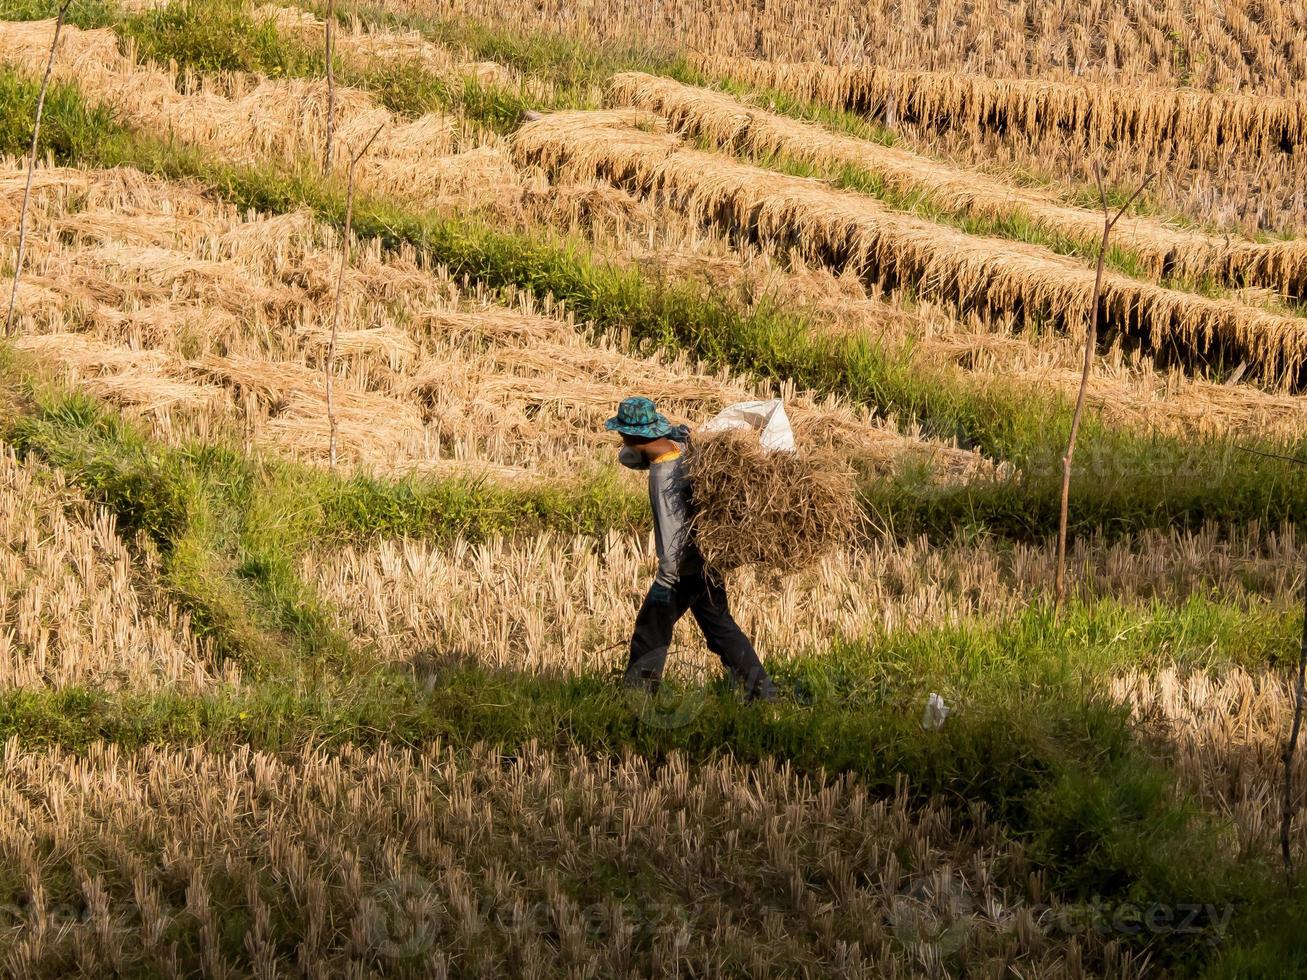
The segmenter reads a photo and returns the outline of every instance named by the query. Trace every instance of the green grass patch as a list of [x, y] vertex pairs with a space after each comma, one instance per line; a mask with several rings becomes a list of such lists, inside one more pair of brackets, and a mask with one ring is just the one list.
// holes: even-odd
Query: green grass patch
[[142, 59], [166, 65], [173, 60], [179, 67], [203, 73], [231, 71], [255, 72], [274, 77], [324, 74], [323, 52], [314, 53], [302, 46], [284, 43], [273, 22], [253, 17], [251, 6], [241, 0], [176, 0], [167, 4], [124, 15], [112, 25], [123, 42], [131, 42]]
[[[64, 22], [83, 29], [95, 29], [107, 26], [112, 23], [120, 13], [120, 6], [113, 0], [74, 0], [67, 12]], [[52, 19], [57, 16], [62, 0], [0, 0], [0, 19], [18, 21]]]
[[[322, 78], [325, 74], [325, 46], [281, 33], [273, 20], [255, 17], [250, 5], [240, 0], [203, 1], [186, 0], [155, 10], [125, 16], [113, 25], [123, 39], [132, 41], [143, 58], [162, 64], [172, 63], [202, 73], [231, 70], [263, 74], [273, 78], [288, 77]], [[521, 93], [504, 87], [484, 83], [473, 77], [448, 77], [432, 73], [413, 60], [398, 58], [360, 65], [337, 53], [333, 61], [338, 83], [371, 91], [384, 106], [399, 114], [412, 117], [431, 112], [453, 113], [502, 133], [516, 126], [528, 105]]]
[[[112, 111], [86, 102], [76, 87], [53, 81], [47, 92], [40, 136], [39, 155], [48, 154], [60, 163], [96, 157], [104, 147], [104, 133], [117, 131]], [[40, 86], [39, 81], [0, 68], [0, 145], [5, 153], [26, 159], [31, 145], [33, 119]]]

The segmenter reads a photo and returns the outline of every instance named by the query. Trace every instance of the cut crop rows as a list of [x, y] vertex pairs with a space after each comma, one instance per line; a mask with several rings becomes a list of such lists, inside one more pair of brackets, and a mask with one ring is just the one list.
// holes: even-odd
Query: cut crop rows
[[[1017, 225], [1023, 222], [1073, 241], [1088, 253], [1097, 248], [1104, 221], [1101, 212], [1061, 205], [1047, 195], [1003, 183], [984, 174], [947, 165], [918, 154], [843, 135], [818, 126], [768, 112], [722, 93], [640, 73], [627, 73], [613, 77], [609, 96], [618, 104], [646, 109], [664, 116], [677, 131], [692, 137], [703, 137], [718, 146], [760, 156], [783, 154], [808, 162], [864, 170], [899, 195], [974, 218]], [[1131, 218], [1119, 223], [1112, 240], [1140, 260], [1149, 276], [1209, 277], [1235, 285], [1262, 285], [1296, 297], [1307, 294], [1307, 242], [1293, 241], [1266, 244], [1238, 241], [1175, 228], [1147, 218]]]
[[[887, 285], [912, 284], [926, 294], [946, 296], [964, 308], [975, 306], [984, 311], [1017, 311], [1029, 317], [1048, 316], [1067, 323], [1085, 322], [1095, 273], [1089, 267], [1042, 249], [965, 233], [890, 210], [866, 195], [831, 190], [819, 182], [785, 176], [716, 155], [683, 148], [676, 136], [656, 131], [656, 119], [632, 110], [601, 113], [558, 113], [523, 127], [515, 137], [515, 153], [559, 175], [600, 177], [639, 191], [745, 237], [796, 250], [839, 269], [848, 268]], [[1157, 349], [1190, 361], [1233, 365], [1245, 358], [1266, 381], [1297, 384], [1307, 346], [1307, 319], [1276, 315], [1235, 302], [1209, 299], [1110, 274], [1104, 277], [1103, 312], [1107, 326], [1141, 338]]]

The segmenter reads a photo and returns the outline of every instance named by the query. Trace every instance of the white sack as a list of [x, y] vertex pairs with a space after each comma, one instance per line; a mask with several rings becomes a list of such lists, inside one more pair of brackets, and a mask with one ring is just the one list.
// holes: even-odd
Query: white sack
[[780, 399], [744, 402], [731, 405], [721, 411], [712, 419], [700, 427], [699, 432], [714, 433], [735, 430], [749, 429], [759, 432], [760, 445], [767, 452], [784, 451], [793, 453], [796, 449], [792, 428]]

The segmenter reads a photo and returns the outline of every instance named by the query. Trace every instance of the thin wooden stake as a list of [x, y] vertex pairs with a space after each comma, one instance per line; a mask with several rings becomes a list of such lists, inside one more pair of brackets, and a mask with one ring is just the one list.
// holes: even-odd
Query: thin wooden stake
[[1055, 590], [1055, 614], [1059, 613], [1065, 600], [1066, 588], [1066, 554], [1070, 489], [1072, 464], [1096, 347], [1101, 300], [1102, 281], [1111, 230], [1157, 174], [1149, 174], [1118, 212], [1112, 216], [1107, 198], [1101, 164], [1095, 161], [1096, 180], [1104, 215], [1104, 226], [1097, 261], [1079, 390], [1074, 408], [1068, 446], [1062, 461], [1063, 467]]
[[25, 254], [28, 209], [44, 105], [56, 55], [57, 46], [66, 14], [73, 0], [64, 0], [58, 12], [47, 65], [39, 93], [30, 148], [26, 180], [20, 215], [20, 233], [16, 260], [4, 331], [6, 337], [11, 336], [17, 291]]
[[1294, 811], [1293, 798], [1293, 763], [1302, 724], [1307, 676], [1307, 576], [1304, 580], [1304, 624], [1297, 669], [1293, 720], [1282, 756], [1284, 764], [1284, 781], [1281, 829], [1281, 849], [1287, 886], [1292, 889], [1295, 883], [1290, 836]]
[[335, 291], [334, 306], [325, 370], [326, 406], [329, 425], [329, 454], [330, 466], [334, 468], [337, 462], [337, 421], [334, 408], [334, 390], [333, 385], [335, 358], [344, 276], [349, 257], [352, 231], [352, 212], [356, 166], [385, 126], [383, 122], [350, 161], [347, 180], [347, 202], [342, 253]]
[[[1292, 767], [1301, 730], [1306, 698], [1305, 689], [1307, 678], [1307, 572], [1304, 577], [1304, 619], [1295, 684], [1294, 711], [1290, 730], [1282, 754], [1284, 773], [1280, 839], [1283, 864], [1287, 887], [1292, 891], [1295, 887], [1294, 868], [1291, 845], [1291, 833], [1294, 810], [1293, 799], [1293, 771]], [[1307, 466], [1307, 460], [1285, 455], [1270, 453], [1238, 445], [1240, 450], [1260, 456], [1282, 460]]]
[[334, 115], [335, 100], [334, 93], [334, 65], [335, 0], [328, 0], [324, 23], [327, 100], [326, 131], [323, 164], [323, 177], [329, 176], [333, 161]]

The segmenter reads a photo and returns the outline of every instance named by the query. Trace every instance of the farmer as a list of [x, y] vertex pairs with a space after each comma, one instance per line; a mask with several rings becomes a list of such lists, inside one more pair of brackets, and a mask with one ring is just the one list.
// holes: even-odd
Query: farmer
[[658, 567], [655, 579], [637, 615], [624, 683], [655, 692], [661, 677], [675, 625], [687, 610], [692, 612], [712, 652], [718, 655], [735, 680], [742, 685], [747, 700], [776, 700], [776, 690], [751, 643], [731, 616], [724, 585], [706, 571], [690, 527], [691, 495], [682, 454], [689, 440], [689, 429], [671, 424], [647, 397], [629, 397], [620, 403], [617, 415], [606, 422], [605, 429], [620, 433], [623, 443], [618, 460], [628, 468], [648, 470], [650, 501], [653, 515]]

